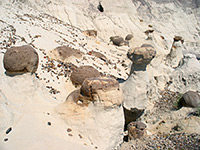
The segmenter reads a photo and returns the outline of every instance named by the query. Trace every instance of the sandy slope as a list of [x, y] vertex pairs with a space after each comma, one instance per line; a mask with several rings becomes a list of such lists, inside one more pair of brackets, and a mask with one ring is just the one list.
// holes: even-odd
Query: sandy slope
[[[26, 8], [26, 5], [16, 4], [1, 5], [1, 18], [1, 47], [0, 60], [1, 64], [0, 73], [1, 78], [0, 85], [1, 94], [6, 97], [4, 102], [1, 96], [2, 109], [0, 109], [1, 122], [0, 143], [0, 150], [27, 149], [33, 150], [38, 149], [47, 150], [64, 149], [96, 149], [96, 143], [93, 143], [92, 139], [85, 138], [83, 135], [69, 126], [55, 114], [54, 109], [62, 102], [64, 102], [68, 94], [75, 89], [67, 77], [62, 76], [58, 76], [58, 72], [63, 72], [62, 67], [48, 72], [44, 67], [46, 64], [50, 63], [47, 57], [47, 52], [61, 45], [68, 45], [81, 51], [84, 52], [85, 58], [84, 60], [79, 60], [75, 59], [71, 62], [78, 66], [83, 65], [92, 65], [104, 74], [111, 74], [117, 77], [126, 79], [129, 71], [120, 64], [118, 60], [121, 58], [121, 61], [125, 59], [127, 46], [123, 49], [118, 49], [112, 45], [108, 46], [107, 43], [102, 42], [97, 39], [91, 39], [82, 34], [80, 30], [65, 23], [58, 19], [43, 13], [38, 12], [31, 8]], [[23, 75], [11, 76], [7, 76], [3, 67], [3, 56], [7, 46], [8, 47], [15, 45], [23, 45], [26, 44], [31, 44], [38, 52], [40, 61], [36, 76], [28, 73]], [[113, 63], [107, 65], [103, 60], [87, 54], [90, 50], [95, 50], [105, 54], [108, 59]], [[51, 88], [47, 88], [47, 86], [55, 89], [60, 92], [54, 95], [50, 93]], [[8, 134], [5, 133], [9, 127], [12, 127], [12, 131]], [[71, 132], [67, 132], [68, 127], [73, 130]], [[54, 61], [52, 62], [57, 66], [58, 62]], [[47, 125], [49, 121], [52, 125]], [[15, 44], [10, 41], [14, 40]], [[76, 43], [72, 41], [77, 40]], [[127, 59], [126, 62], [130, 63]], [[119, 69], [121, 70], [119, 75]], [[81, 45], [86, 45], [85, 47]]]

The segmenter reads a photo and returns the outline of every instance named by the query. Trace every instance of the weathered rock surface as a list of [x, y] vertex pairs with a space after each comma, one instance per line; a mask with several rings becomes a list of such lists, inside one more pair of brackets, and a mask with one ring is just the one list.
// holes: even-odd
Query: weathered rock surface
[[116, 106], [114, 105], [120, 106], [122, 103], [122, 99], [123, 101], [121, 90], [120, 90], [118, 81], [113, 78], [109, 77], [103, 77], [99, 78], [89, 78], [85, 79], [81, 87], [81, 91], [80, 89], [81, 94], [89, 99], [90, 99], [95, 102], [100, 102], [104, 104], [104, 106]]
[[198, 92], [190, 91], [186, 91], [188, 92], [184, 93], [180, 102], [182, 106], [191, 107], [196, 108], [200, 107], [200, 96]]
[[81, 85], [86, 78], [99, 77], [101, 76], [99, 71], [94, 68], [91, 66], [80, 66], [80, 67], [74, 70], [71, 75], [70, 78], [72, 82], [75, 86]]
[[60, 46], [50, 51], [49, 54], [51, 58], [64, 62], [69, 62], [75, 59], [81, 59], [83, 55], [84, 54], [80, 51], [72, 48], [68, 46]]
[[119, 83], [114, 79], [106, 77], [99, 78], [90, 78], [85, 80], [81, 88], [81, 90], [77, 90], [73, 92], [69, 95], [64, 103], [57, 107], [57, 111], [68, 125], [72, 125], [74, 129], [75, 129], [81, 133], [84, 138], [89, 138], [94, 145], [97, 145], [99, 149], [109, 150], [113, 148], [117, 145], [122, 142], [123, 138], [124, 119], [123, 115], [122, 100], [122, 94], [119, 88]]
[[128, 140], [130, 141], [135, 139], [140, 138], [144, 135], [146, 131], [145, 130], [146, 126], [147, 125], [141, 122], [131, 122], [130, 124], [129, 122], [127, 129], [128, 127]]
[[130, 75], [126, 82], [123, 83], [122, 87], [124, 95], [125, 100], [124, 101], [124, 107], [129, 110], [136, 108], [140, 110], [142, 110], [146, 108], [148, 101], [148, 97], [147, 95], [149, 90], [151, 90], [151, 88], [149, 88], [150, 84], [148, 74], [146, 70], [147, 65], [149, 64], [151, 60], [155, 57], [156, 53], [155, 49], [149, 46], [150, 47], [139, 47], [131, 49], [129, 51], [127, 55], [128, 57], [133, 63], [131, 67], [131, 70]]
[[195, 55], [190, 54], [186, 54], [182, 60], [180, 62], [179, 67], [176, 68], [170, 75], [170, 82], [169, 89], [172, 91], [176, 91], [181, 93], [185, 93], [185, 92], [190, 90], [195, 91], [200, 91], [200, 62], [197, 60]]
[[39, 58], [37, 53], [31, 46], [27, 45], [24, 46], [14, 47], [8, 49], [5, 54], [3, 59], [4, 67], [5, 68], [7, 72], [29, 72], [33, 73], [37, 70]]
[[183, 57], [183, 52], [184, 48], [182, 44], [182, 42], [177, 39], [178, 40], [174, 40], [174, 41], [171, 48], [170, 52], [166, 57], [166, 65], [167, 65], [174, 68], [178, 66], [180, 61]]

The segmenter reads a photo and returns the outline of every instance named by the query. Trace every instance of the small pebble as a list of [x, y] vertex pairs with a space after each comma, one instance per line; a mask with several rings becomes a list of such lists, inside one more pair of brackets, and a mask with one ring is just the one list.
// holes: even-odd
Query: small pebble
[[50, 126], [51, 126], [51, 122], [46, 123]]
[[7, 142], [8, 140], [8, 138], [5, 138], [4, 141]]
[[83, 138], [79, 133], [78, 135], [80, 138], [81, 140]]
[[67, 132], [71, 132], [73, 130], [69, 128], [68, 127]]
[[12, 131], [12, 127], [11, 127], [7, 129], [6, 134], [8, 134]]

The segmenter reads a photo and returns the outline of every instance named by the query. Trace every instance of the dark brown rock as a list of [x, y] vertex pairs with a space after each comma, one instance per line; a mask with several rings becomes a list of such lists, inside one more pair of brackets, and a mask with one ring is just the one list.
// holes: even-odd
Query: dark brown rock
[[198, 92], [191, 91], [187, 91], [187, 92], [183, 94], [183, 96], [181, 100], [181, 105], [183, 106], [197, 108], [200, 106], [200, 94], [199, 96]]
[[82, 66], [78, 68], [73, 71], [70, 77], [71, 80], [73, 84], [77, 86], [82, 84], [83, 82], [86, 78], [99, 77], [101, 76], [99, 71], [94, 68], [91, 66]]
[[140, 122], [131, 122], [130, 124], [129, 122], [127, 129], [128, 127], [128, 139], [130, 140], [140, 138], [145, 134], [145, 130], [146, 126], [144, 123]]
[[156, 50], [153, 48], [149, 46], [144, 46], [146, 47], [137, 47], [133, 49], [130, 49], [127, 55], [129, 59], [131, 59], [132, 60], [134, 64], [149, 64], [152, 59], [156, 56]]
[[182, 45], [184, 43], [184, 39], [180, 36], [175, 36], [174, 38], [174, 42], [176, 42], [181, 41]]
[[124, 39], [122, 37], [118, 36], [112, 36], [111, 38], [110, 36], [110, 41], [112, 41], [114, 45], [121, 46], [124, 44]]
[[148, 31], [147, 29], [144, 33], [147, 35], [149, 35], [149, 34], [154, 32], [154, 30], [150, 29]]
[[133, 36], [132, 34], [128, 34], [125, 38], [125, 40], [130, 40], [134, 37]]
[[37, 52], [31, 46], [27, 45], [24, 46], [14, 47], [8, 49], [5, 54], [3, 59], [4, 67], [5, 68], [7, 72], [21, 72], [19, 73], [29, 72], [33, 73], [37, 70], [39, 59]]
[[134, 126], [138, 129], [143, 130], [147, 127], [146, 124], [142, 123], [144, 122], [137, 121], [135, 122], [133, 122], [129, 123], [128, 127], [133, 126]]

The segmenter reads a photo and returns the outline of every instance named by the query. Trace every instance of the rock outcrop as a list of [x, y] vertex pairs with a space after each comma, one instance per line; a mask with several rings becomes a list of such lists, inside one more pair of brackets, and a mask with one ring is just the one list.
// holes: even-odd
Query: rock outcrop
[[124, 96], [124, 105], [123, 103], [124, 108], [126, 125], [127, 125], [132, 121], [136, 121], [136, 119], [140, 117], [144, 112], [144, 111], [147, 107], [149, 100], [148, 95], [152, 89], [151, 88], [150, 80], [148, 74], [146, 70], [147, 66], [156, 55], [156, 50], [150, 45], [151, 46], [147, 45], [143, 47], [139, 47], [131, 49], [130, 49], [127, 55], [129, 59], [133, 62], [131, 69], [130, 74], [127, 80], [122, 84], [122, 88]]
[[174, 41], [171, 48], [170, 52], [166, 57], [166, 65], [167, 65], [174, 68], [178, 66], [180, 61], [183, 57], [183, 52], [184, 48], [182, 44], [183, 42], [182, 43], [182, 38], [180, 37], [176, 37], [175, 36]]
[[71, 80], [74, 85], [77, 86], [81, 85], [86, 78], [99, 77], [101, 76], [99, 71], [94, 68], [91, 66], [80, 66], [80, 67], [75, 69], [72, 73], [70, 77]]
[[120, 106], [122, 103], [122, 99], [123, 101], [121, 90], [120, 90], [118, 81], [113, 78], [107, 77], [102, 77], [100, 78], [91, 78], [85, 79], [81, 87], [81, 89], [80, 91], [83, 96], [86, 97], [91, 100], [98, 103], [98, 102], [102, 103], [105, 107], [118, 106]]
[[22, 73], [29, 72], [33, 73], [37, 70], [39, 58], [37, 53], [31, 46], [27, 45], [24, 46], [14, 47], [8, 49], [5, 54], [3, 59], [4, 67], [8, 73]]
[[169, 75], [170, 77], [169, 85], [169, 89], [172, 91], [181, 92], [179, 93], [184, 93], [190, 90], [195, 91], [200, 91], [200, 62], [197, 60], [195, 55], [190, 54], [186, 54], [182, 60], [180, 62], [178, 67]]
[[68, 125], [73, 125], [74, 128], [81, 133], [83, 137], [88, 138], [100, 149], [109, 150], [113, 148], [123, 140], [123, 135], [124, 121], [122, 103], [122, 93], [119, 87], [119, 83], [114, 79], [109, 77], [101, 77], [99, 78], [89, 78], [84, 81], [80, 90], [77, 90], [73, 92], [67, 97], [66, 101], [57, 108], [57, 111], [65, 121]]

